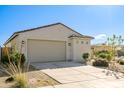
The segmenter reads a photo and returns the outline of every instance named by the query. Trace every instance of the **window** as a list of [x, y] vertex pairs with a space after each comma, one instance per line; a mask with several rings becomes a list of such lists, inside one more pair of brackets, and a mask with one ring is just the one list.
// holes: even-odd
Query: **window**
[[83, 42], [85, 41], [81, 41], [81, 44], [85, 43]]
[[90, 43], [88, 42], [87, 40], [86, 44]]
[[71, 43], [68, 43], [68, 46], [71, 46]]

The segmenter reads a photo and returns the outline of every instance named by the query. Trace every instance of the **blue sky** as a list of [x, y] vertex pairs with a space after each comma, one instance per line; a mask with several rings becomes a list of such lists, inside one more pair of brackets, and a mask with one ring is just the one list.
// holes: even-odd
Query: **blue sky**
[[112, 35], [115, 34], [124, 36], [124, 6], [85, 6], [81, 5], [83, 6], [0, 6], [0, 45], [2, 45], [14, 32], [19, 31], [26, 29], [50, 24], [58, 22], [60, 22], [70, 27], [80, 33], [86, 35], [95, 36], [93, 37], [97, 38], [92, 41], [93, 44], [101, 43], [105, 42], [106, 38], [107, 37]]

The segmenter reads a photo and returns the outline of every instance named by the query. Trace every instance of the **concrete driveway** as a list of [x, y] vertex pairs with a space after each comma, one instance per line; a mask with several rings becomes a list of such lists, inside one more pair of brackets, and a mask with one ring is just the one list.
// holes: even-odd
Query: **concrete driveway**
[[[107, 70], [101, 68], [97, 68], [92, 66], [87, 65], [87, 66], [80, 63], [72, 62], [52, 62], [54, 63], [50, 62], [52, 63], [41, 63], [31, 64], [34, 66], [39, 69], [42, 69], [40, 70], [56, 80], [62, 84], [58, 85], [52, 86], [47, 86], [50, 87], [70, 88], [68, 87], [73, 88], [79, 88], [77, 87], [86, 88], [119, 88], [123, 87], [124, 89], [124, 78], [121, 73], [114, 75], [116, 74], [112, 74], [111, 71], [107, 76]], [[116, 75], [120, 78], [118, 80], [116, 77]]]

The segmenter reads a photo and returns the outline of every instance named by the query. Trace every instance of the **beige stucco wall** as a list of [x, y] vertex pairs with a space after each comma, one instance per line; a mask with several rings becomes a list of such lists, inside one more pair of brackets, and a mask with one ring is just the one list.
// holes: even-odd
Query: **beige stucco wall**
[[[82, 54], [86, 53], [90, 53], [91, 48], [90, 45], [90, 39], [86, 38], [72, 38], [72, 47], [73, 45], [71, 52], [72, 50], [72, 57], [70, 57], [74, 59], [72, 60], [78, 61], [82, 61], [83, 60], [82, 55]], [[82, 42], [83, 40], [83, 44]], [[88, 41], [88, 45], [87, 43]]]

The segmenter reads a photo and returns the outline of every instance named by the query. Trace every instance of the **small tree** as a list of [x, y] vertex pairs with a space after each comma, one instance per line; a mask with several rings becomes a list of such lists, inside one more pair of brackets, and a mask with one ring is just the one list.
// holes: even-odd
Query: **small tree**
[[110, 52], [112, 53], [111, 56], [113, 56], [113, 59], [116, 59], [114, 58], [116, 53], [115, 49], [117, 45], [121, 45], [124, 41], [124, 40], [121, 35], [117, 36], [118, 35], [113, 35], [112, 37], [108, 37], [107, 39], [108, 45], [110, 45], [112, 47], [112, 51]]

